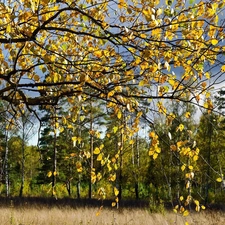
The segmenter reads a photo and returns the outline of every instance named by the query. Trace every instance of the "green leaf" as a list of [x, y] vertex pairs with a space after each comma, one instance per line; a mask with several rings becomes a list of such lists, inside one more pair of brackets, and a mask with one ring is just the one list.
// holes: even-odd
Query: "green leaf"
[[118, 127], [116, 126], [113, 127], [113, 131], [115, 134], [118, 130]]
[[63, 43], [61, 47], [63, 51], [66, 51], [68, 49], [68, 45], [65, 43]]

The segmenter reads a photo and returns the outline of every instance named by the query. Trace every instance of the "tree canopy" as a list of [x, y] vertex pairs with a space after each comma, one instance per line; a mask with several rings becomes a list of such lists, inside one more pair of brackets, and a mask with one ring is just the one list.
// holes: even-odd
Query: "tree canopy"
[[114, 108], [118, 105], [122, 105], [130, 111], [140, 109], [140, 100], [148, 100], [159, 99], [155, 110], [166, 113], [160, 99], [166, 99], [187, 100], [186, 96], [189, 96], [188, 100], [196, 104], [202, 104], [201, 99], [205, 96], [203, 106], [211, 110], [212, 106], [208, 88], [220, 80], [225, 70], [223, 63], [224, 43], [224, 22], [221, 18], [224, 10], [224, 1], [197, 2], [191, 0], [188, 4], [183, 1], [166, 1], [167, 5], [163, 5], [158, 1], [138, 1], [134, 0], [127, 2], [123, 0], [96, 1], [92, 0], [80, 1], [70, 1], [23, 0], [19, 1], [6, 1], [0, 5], [1, 11], [0, 29], [1, 57], [1, 70], [0, 74], [1, 84], [0, 97], [14, 105], [56, 105], [62, 97], [68, 97], [68, 101], [73, 102], [75, 98], [81, 100], [90, 97], [102, 99], [108, 102], [108, 106]]

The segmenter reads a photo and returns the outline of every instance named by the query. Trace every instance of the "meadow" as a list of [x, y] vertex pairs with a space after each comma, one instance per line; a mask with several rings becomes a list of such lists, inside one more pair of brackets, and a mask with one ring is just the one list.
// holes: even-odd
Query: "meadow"
[[225, 213], [221, 211], [206, 210], [199, 213], [191, 212], [188, 216], [184, 217], [180, 214], [176, 214], [170, 210], [166, 210], [162, 213], [151, 213], [148, 209], [134, 208], [128, 208], [120, 209], [105, 207], [100, 207], [94, 206], [90, 207], [73, 207], [66, 205], [62, 206], [54, 205], [32, 205], [28, 204], [22, 205], [14, 205], [12, 201], [10, 205], [5, 205], [0, 207], [0, 224], [3, 225], [184, 225], [188, 223], [190, 225], [225, 225]]
[[220, 212], [211, 212], [193, 213], [186, 217], [176, 214], [172, 212], [167, 212], [164, 214], [153, 213], [153, 215], [146, 210], [135, 209], [129, 210], [127, 209], [120, 211], [111, 210], [103, 208], [99, 214], [99, 208], [82, 208], [78, 209], [66, 208], [41, 208], [0, 208], [0, 224], [3, 225], [185, 225], [186, 221], [190, 225], [224, 225], [225, 221], [225, 214]]

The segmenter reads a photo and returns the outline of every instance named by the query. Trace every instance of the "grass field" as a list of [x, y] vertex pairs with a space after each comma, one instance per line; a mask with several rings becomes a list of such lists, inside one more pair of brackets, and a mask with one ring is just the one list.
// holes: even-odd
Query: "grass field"
[[212, 212], [207, 210], [201, 213], [191, 213], [188, 217], [183, 217], [172, 212], [165, 212], [165, 214], [152, 214], [148, 211], [143, 209], [125, 209], [120, 211], [113, 209], [113, 210], [101, 208], [100, 213], [98, 208], [79, 208], [75, 209], [68, 207], [64, 207], [60, 208], [56, 207], [0, 207], [0, 224], [3, 225], [185, 225], [185, 221], [190, 225], [225, 225], [225, 213], [219, 212]]

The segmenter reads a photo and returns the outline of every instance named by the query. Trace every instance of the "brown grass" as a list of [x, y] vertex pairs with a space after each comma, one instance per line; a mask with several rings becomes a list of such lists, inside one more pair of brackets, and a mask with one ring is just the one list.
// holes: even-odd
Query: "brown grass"
[[4, 207], [0, 209], [0, 224], [3, 225], [184, 225], [186, 221], [190, 225], [225, 225], [225, 213], [217, 212], [213, 212], [191, 213], [188, 217], [183, 217], [172, 212], [166, 212], [165, 215], [159, 214], [152, 214], [147, 211], [148, 210], [134, 209], [129, 210], [127, 209], [121, 211], [105, 209], [104, 208], [101, 210], [99, 215], [97, 215], [99, 210], [98, 208], [81, 208], [77, 209], [67, 208], [63, 208], [59, 209], [58, 207], [52, 208], [8, 208]]

